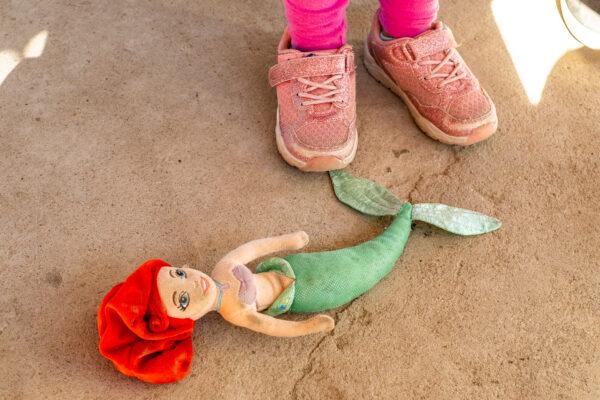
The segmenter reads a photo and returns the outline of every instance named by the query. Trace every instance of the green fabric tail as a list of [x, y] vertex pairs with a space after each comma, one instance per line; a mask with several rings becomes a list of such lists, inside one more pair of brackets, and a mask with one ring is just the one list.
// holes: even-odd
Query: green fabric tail
[[355, 177], [342, 170], [330, 171], [330, 176], [336, 196], [341, 202], [366, 215], [378, 216], [395, 215], [394, 221], [384, 232], [372, 240], [356, 246], [327, 252], [293, 254], [283, 258], [273, 258], [265, 261], [257, 267], [257, 272], [277, 271], [295, 280], [264, 313], [274, 316], [289, 311], [297, 313], [308, 313], [324, 311], [342, 306], [365, 293], [389, 273], [402, 253], [411, 231], [411, 221], [416, 220], [423, 221], [459, 235], [475, 235], [493, 231], [502, 225], [499, 220], [476, 212], [439, 204], [419, 204], [414, 206], [399, 199], [384, 187], [371, 180]]
[[339, 307], [364, 294], [389, 273], [402, 253], [411, 231], [412, 213], [412, 206], [405, 202], [389, 227], [377, 237], [369, 241], [353, 247], [324, 252], [291, 254], [285, 258], [291, 266], [295, 274], [295, 295], [290, 311], [297, 313], [307, 313], [318, 312]]

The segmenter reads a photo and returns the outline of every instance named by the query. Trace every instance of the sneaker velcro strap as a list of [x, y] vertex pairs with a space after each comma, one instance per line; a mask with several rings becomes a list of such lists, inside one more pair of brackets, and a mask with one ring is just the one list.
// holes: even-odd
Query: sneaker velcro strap
[[308, 56], [284, 61], [277, 64], [270, 68], [268, 76], [270, 85], [274, 87], [282, 83], [293, 79], [302, 78], [309, 78], [319, 76], [327, 76], [343, 74], [353, 71], [355, 69], [353, 52], [348, 52], [343, 54], [322, 55]]
[[407, 50], [413, 55], [415, 60], [417, 60], [443, 51], [448, 49], [458, 47], [450, 28], [445, 27], [442, 29], [438, 29], [424, 35], [408, 42], [406, 45]]

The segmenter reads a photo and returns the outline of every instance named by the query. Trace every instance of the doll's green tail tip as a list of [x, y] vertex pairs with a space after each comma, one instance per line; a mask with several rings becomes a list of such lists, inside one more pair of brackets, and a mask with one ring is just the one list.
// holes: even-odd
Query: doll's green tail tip
[[[329, 171], [336, 197], [343, 203], [364, 214], [374, 216], [394, 216], [399, 213], [406, 202], [398, 198], [384, 187], [373, 181], [363, 178], [355, 177], [344, 170]], [[493, 217], [473, 211], [449, 206], [443, 204], [426, 203], [413, 205], [412, 214], [412, 220], [425, 222], [452, 233], [465, 236], [477, 235], [495, 231], [501, 227], [501, 221]]]
[[502, 224], [501, 221], [493, 217], [470, 210], [448, 206], [449, 205], [431, 203], [413, 204], [412, 221], [422, 221], [452, 233], [465, 236], [479, 235], [491, 232], [500, 228]]

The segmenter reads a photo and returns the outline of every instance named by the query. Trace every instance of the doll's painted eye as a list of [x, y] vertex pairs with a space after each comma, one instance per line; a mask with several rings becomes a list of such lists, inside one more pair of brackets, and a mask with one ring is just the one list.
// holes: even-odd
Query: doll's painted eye
[[175, 274], [179, 277], [183, 279], [183, 278], [187, 278], [187, 275], [185, 271], [183, 270], [178, 268], [177, 270], [176, 268]]
[[184, 292], [181, 293], [179, 297], [179, 309], [183, 311], [188, 307], [190, 299], [188, 293], [184, 291]]

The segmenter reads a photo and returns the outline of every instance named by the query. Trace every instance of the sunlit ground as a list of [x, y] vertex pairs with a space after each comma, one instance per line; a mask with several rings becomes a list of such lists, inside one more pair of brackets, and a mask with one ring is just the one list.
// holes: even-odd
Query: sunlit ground
[[[566, 52], [583, 47], [580, 43], [571, 36], [564, 25], [555, 1], [549, 0], [493, 0], [491, 4], [494, 17], [523, 87], [531, 104], [537, 105], [540, 101], [547, 79], [555, 64]], [[22, 51], [8, 49], [0, 51], [0, 85], [23, 59], [36, 58], [41, 56], [44, 50], [48, 36], [48, 32], [43, 30], [31, 38]]]
[[555, 1], [551, 0], [492, 0], [492, 10], [494, 17], [523, 87], [531, 104], [537, 105], [540, 101], [547, 79], [555, 64], [566, 52], [583, 47], [580, 43], [570, 35], [563, 22]]
[[11, 49], [0, 51], [0, 86], [8, 76], [23, 59], [40, 57], [44, 50], [48, 35], [47, 31], [43, 30], [31, 38], [21, 52], [19, 51]]

